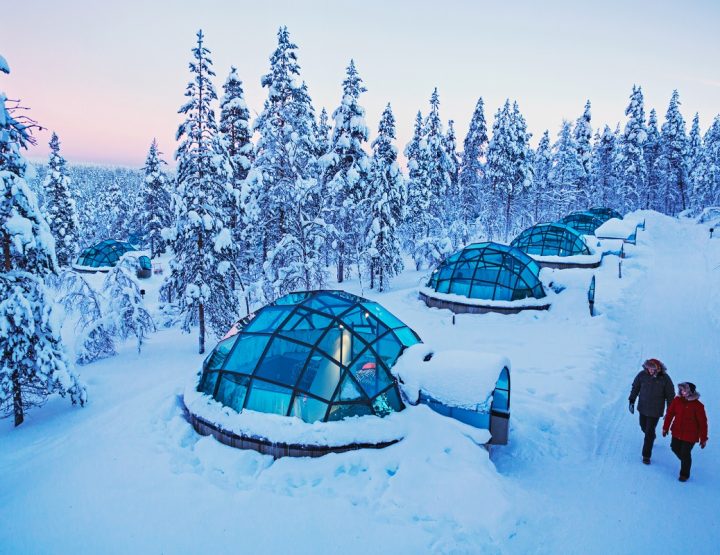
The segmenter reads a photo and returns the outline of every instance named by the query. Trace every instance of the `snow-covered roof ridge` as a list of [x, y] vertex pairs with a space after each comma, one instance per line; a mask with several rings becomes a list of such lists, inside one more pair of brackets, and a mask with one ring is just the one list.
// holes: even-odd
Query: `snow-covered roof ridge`
[[417, 344], [407, 349], [399, 359], [393, 368], [393, 372], [400, 380], [403, 393], [410, 403], [417, 403], [421, 392], [436, 400], [452, 406], [479, 411], [489, 411], [492, 394], [502, 370], [511, 367], [510, 360], [505, 356], [468, 350], [452, 349], [437, 350], [428, 344]]

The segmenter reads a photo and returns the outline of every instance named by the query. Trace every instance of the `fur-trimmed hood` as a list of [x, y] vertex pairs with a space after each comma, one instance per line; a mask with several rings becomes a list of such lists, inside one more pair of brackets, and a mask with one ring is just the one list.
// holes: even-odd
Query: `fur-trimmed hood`
[[686, 397], [682, 397], [688, 401], [692, 401], [700, 399], [700, 395], [696, 388], [695, 384], [688, 382], [682, 382], [678, 384], [678, 388], [682, 386], [684, 388], [689, 389], [689, 393]]

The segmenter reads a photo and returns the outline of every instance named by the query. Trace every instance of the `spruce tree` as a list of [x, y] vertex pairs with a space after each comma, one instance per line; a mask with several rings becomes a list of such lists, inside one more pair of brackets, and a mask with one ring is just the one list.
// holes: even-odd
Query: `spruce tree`
[[660, 153], [661, 140], [657, 125], [657, 117], [655, 109], [651, 109], [648, 120], [647, 129], [647, 135], [643, 150], [648, 177], [647, 184], [642, 197], [640, 206], [645, 209], [663, 210], [663, 206], [659, 205], [663, 202], [663, 197], [661, 189], [658, 161]]
[[479, 205], [486, 202], [483, 180], [484, 164], [488, 142], [487, 125], [485, 120], [483, 99], [481, 96], [477, 102], [464, 143], [458, 177], [461, 196], [462, 217], [465, 228], [469, 230], [472, 224], [480, 214]]
[[256, 156], [247, 179], [247, 190], [243, 197], [248, 220], [248, 246], [255, 249], [256, 267], [259, 271], [253, 285], [257, 297], [273, 298], [291, 288], [315, 288], [324, 284], [324, 275], [321, 268], [322, 246], [317, 244], [325, 240], [326, 227], [319, 214], [321, 195], [317, 177], [319, 170], [314, 132], [315, 117], [306, 84], [299, 81], [300, 70], [296, 53], [297, 46], [291, 42], [287, 28], [282, 26], [278, 32], [278, 46], [271, 56], [270, 72], [262, 77], [261, 84], [269, 90], [264, 109], [254, 124], [259, 136], [255, 152]]
[[554, 195], [551, 187], [550, 176], [550, 171], [552, 167], [552, 154], [548, 129], [543, 134], [539, 142], [533, 161], [534, 167], [532, 208], [533, 222], [536, 223], [547, 221], [557, 217], [556, 210], [554, 203]]
[[197, 46], [192, 50], [194, 59], [189, 65], [192, 76], [185, 93], [187, 101], [178, 111], [185, 116], [185, 121], [179, 126], [176, 137], [180, 142], [175, 158], [178, 164], [177, 174], [176, 219], [171, 236], [175, 258], [171, 264], [171, 272], [163, 287], [163, 296], [177, 299], [179, 311], [184, 315], [183, 330], [188, 331], [197, 324], [199, 333], [199, 352], [204, 354], [206, 329], [207, 324], [218, 335], [224, 334], [239, 313], [229, 277], [233, 270], [234, 248], [231, 232], [226, 226], [227, 213], [223, 210], [229, 203], [231, 171], [226, 152], [218, 136], [218, 129], [212, 104], [218, 98], [210, 78], [214, 76], [209, 50], [203, 44], [204, 35], [200, 30], [197, 34]]
[[[699, 177], [700, 168], [702, 157], [702, 138], [700, 130], [699, 115], [697, 112], [694, 117], [688, 139], [686, 158], [687, 173], [688, 179], [688, 196], [691, 197], [692, 192], [695, 188], [696, 181]], [[688, 199], [690, 206], [697, 206], [693, 198]]]
[[377, 282], [377, 289], [381, 292], [387, 289], [390, 279], [399, 274], [403, 268], [401, 246], [397, 233], [399, 224], [402, 220], [405, 201], [405, 188], [402, 175], [397, 164], [397, 150], [393, 143], [395, 136], [395, 121], [389, 102], [381, 117], [377, 138], [372, 142], [373, 153], [370, 174], [370, 189], [371, 193], [370, 206], [370, 223], [367, 235], [370, 282], [370, 287], [374, 288]]
[[666, 214], [673, 215], [687, 208], [688, 204], [688, 180], [686, 159], [687, 149], [687, 139], [684, 119], [679, 110], [680, 103], [678, 90], [674, 90], [672, 95], [661, 131], [661, 150], [659, 162], [663, 192], [665, 201], [663, 209]]
[[647, 170], [644, 154], [644, 146], [647, 136], [645, 125], [644, 101], [641, 87], [633, 86], [629, 104], [625, 111], [628, 119], [621, 141], [619, 155], [617, 159], [619, 175], [622, 176], [623, 186], [624, 207], [626, 211], [632, 211], [640, 208], [644, 192], [647, 186]]
[[701, 208], [720, 205], [720, 116], [716, 116], [703, 138], [703, 149], [695, 173], [693, 196], [695, 206]]
[[584, 111], [582, 116], [576, 120], [575, 126], [573, 132], [573, 137], [576, 145], [577, 153], [583, 169], [583, 174], [578, 185], [578, 198], [575, 204], [576, 208], [583, 209], [587, 207], [582, 204], [590, 201], [588, 196], [590, 184], [591, 162], [591, 140], [592, 136], [591, 117], [591, 102], [587, 100], [585, 106]]
[[586, 175], [578, 146], [573, 135], [571, 125], [568, 121], [564, 121], [558, 134], [558, 139], [553, 147], [552, 166], [549, 174], [549, 178], [554, 196], [554, 204], [558, 211], [558, 217], [571, 211], [587, 207], [589, 200], [583, 187]]
[[[54, 241], [48, 225], [39, 208], [36, 197], [25, 180], [27, 164], [19, 151], [34, 142], [30, 134], [33, 122], [16, 119], [6, 106], [7, 97], [0, 91], [0, 342], [3, 346], [0, 356], [0, 417], [14, 415], [15, 426], [22, 424], [26, 412], [30, 407], [42, 405], [50, 394], [69, 395], [73, 404], [84, 405], [87, 399], [86, 390], [70, 366], [44, 282], [45, 278], [54, 274], [57, 266]], [[9, 73], [9, 67], [0, 55], [0, 73]]]
[[532, 155], [528, 142], [529, 137], [524, 119], [521, 115], [516, 102], [511, 107], [508, 99], [496, 114], [493, 126], [493, 134], [488, 147], [486, 174], [493, 193], [493, 203], [488, 206], [489, 210], [486, 215], [484, 223], [489, 235], [501, 236], [506, 242], [513, 228], [514, 222], [520, 218], [518, 201], [531, 183], [532, 175], [531, 161]]
[[44, 185], [46, 218], [55, 241], [55, 247], [57, 259], [59, 266], [69, 266], [74, 260], [77, 253], [79, 240], [79, 226], [74, 203], [70, 191], [70, 182], [65, 160], [60, 154], [60, 143], [57, 135], [53, 132], [49, 145], [51, 150], [46, 178]]
[[334, 127], [332, 137], [332, 146], [324, 179], [327, 184], [330, 201], [329, 218], [333, 231], [333, 243], [337, 268], [337, 280], [341, 283], [347, 277], [350, 264], [358, 261], [359, 252], [364, 246], [363, 236], [357, 232], [363, 230], [367, 212], [369, 159], [364, 149], [364, 144], [368, 138], [368, 129], [364, 121], [365, 111], [359, 104], [360, 94], [367, 91], [351, 59], [343, 85], [343, 97], [340, 105], [333, 113]]
[[155, 258], [165, 251], [165, 241], [162, 236], [163, 230], [171, 226], [173, 221], [173, 216], [171, 210], [171, 199], [168, 180], [163, 168], [166, 163], [161, 158], [161, 153], [158, 148], [157, 141], [153, 138], [143, 169], [144, 174], [143, 213], [142, 218], [145, 223], [145, 240], [150, 246], [150, 255], [151, 259]]

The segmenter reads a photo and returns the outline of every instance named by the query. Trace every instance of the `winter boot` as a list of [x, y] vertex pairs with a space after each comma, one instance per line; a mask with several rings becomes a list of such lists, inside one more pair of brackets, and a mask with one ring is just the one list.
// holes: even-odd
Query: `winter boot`
[[688, 476], [680, 475], [679, 477], [679, 481], [682, 482], [686, 482], [689, 478]]
[[650, 465], [651, 461], [652, 460], [648, 457], [644, 457], [643, 456], [642, 461], [645, 465]]

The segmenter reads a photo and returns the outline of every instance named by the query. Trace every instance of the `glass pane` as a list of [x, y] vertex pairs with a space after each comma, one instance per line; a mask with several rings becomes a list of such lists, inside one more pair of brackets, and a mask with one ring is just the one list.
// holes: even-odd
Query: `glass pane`
[[346, 401], [350, 401], [357, 400], [363, 398], [363, 395], [355, 381], [351, 378], [349, 374], [346, 374], [341, 385], [338, 396], [336, 400]]
[[271, 336], [259, 335], [246, 335], [242, 333], [229, 339], [237, 339], [238, 343], [232, 354], [225, 364], [225, 369], [248, 374], [252, 374]]
[[379, 366], [374, 356], [368, 355], [363, 355], [350, 369], [356, 380], [365, 392], [368, 397], [372, 397], [391, 383], [391, 380], [382, 366]]
[[217, 380], [218, 374], [217, 372], [207, 372], [206, 370], [203, 374], [197, 389], [198, 393], [199, 392], [205, 393], [212, 396], [214, 393], [215, 385]]
[[290, 404], [291, 394], [291, 390], [287, 388], [268, 383], [258, 379], [253, 379], [246, 406], [247, 409], [266, 413], [286, 415]]
[[274, 332], [288, 315], [291, 311], [292, 307], [267, 306], [260, 310], [256, 317], [247, 325], [244, 331], [251, 332]]
[[328, 421], [334, 421], [341, 420], [347, 417], [370, 415], [374, 413], [368, 404], [357, 403], [351, 404], [335, 404], [331, 406], [330, 413], [328, 417]]
[[310, 423], [324, 420], [327, 410], [328, 404], [308, 396], [297, 394], [294, 400], [290, 415], [300, 418], [306, 422]]
[[493, 396], [492, 409], [497, 411], [508, 412], [509, 408], [508, 393], [506, 390], [499, 389], [495, 389]]
[[304, 300], [307, 296], [307, 293], [290, 293], [275, 300], [273, 304], [278, 305], [293, 305], [298, 304]]
[[352, 334], [343, 327], [336, 327], [329, 330], [317, 347], [332, 358], [343, 364], [347, 365], [351, 359], [351, 340]]
[[211, 370], [216, 370], [221, 368], [230, 351], [235, 343], [235, 337], [231, 337], [218, 343], [217, 345], [206, 361], [205, 368]]
[[[395, 333], [404, 346], [408, 347], [421, 342], [410, 328], [405, 327], [394, 330]], [[392, 358], [390, 349], [383, 351], [388, 353], [387, 357], [381, 354], [381, 356], [388, 366], [392, 366], [394, 363], [399, 353], [399, 345], [398, 347], [398, 351]], [[386, 350], [386, 345], [382, 347]]]
[[215, 399], [222, 404], [240, 412], [242, 409], [246, 394], [249, 381], [249, 377], [245, 376], [223, 373]]
[[303, 305], [321, 312], [333, 315], [337, 315], [347, 310], [352, 304], [349, 300], [325, 293], [321, 293], [314, 296], [304, 303]]
[[340, 380], [341, 370], [339, 365], [317, 352], [312, 355], [304, 374], [296, 387], [300, 390], [308, 392], [324, 399], [330, 400], [337, 387]]
[[288, 341], [279, 337], [274, 337], [263, 359], [255, 372], [256, 376], [267, 379], [294, 387], [310, 353], [310, 349], [308, 346]]
[[470, 287], [470, 280], [465, 280], [459, 281], [455, 280], [457, 281], [452, 282], [452, 286], [449, 292], [455, 294], [467, 296], [469, 295]]
[[393, 387], [386, 392], [380, 395], [373, 400], [373, 408], [376, 414], [380, 416], [385, 416], [390, 413], [402, 410], [403, 406], [399, 398], [396, 388]]
[[370, 313], [377, 317], [383, 324], [390, 328], [394, 328], [405, 325], [387, 310], [376, 303], [367, 302], [362, 304], [366, 309]]

